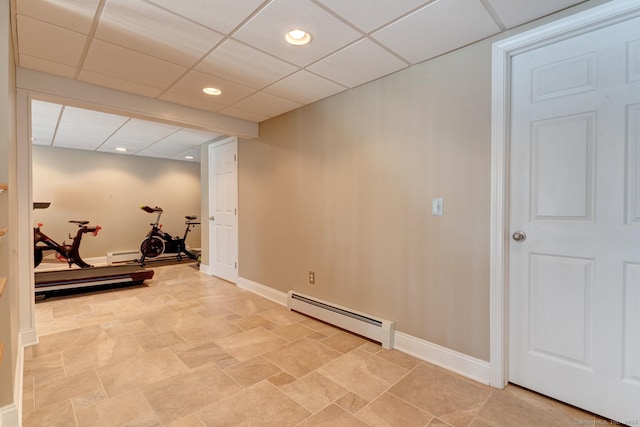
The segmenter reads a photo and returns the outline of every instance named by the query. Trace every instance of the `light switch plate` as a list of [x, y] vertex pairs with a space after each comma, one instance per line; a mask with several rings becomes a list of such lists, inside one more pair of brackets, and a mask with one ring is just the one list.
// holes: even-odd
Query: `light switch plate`
[[432, 215], [435, 216], [443, 216], [443, 198], [433, 198], [432, 201]]

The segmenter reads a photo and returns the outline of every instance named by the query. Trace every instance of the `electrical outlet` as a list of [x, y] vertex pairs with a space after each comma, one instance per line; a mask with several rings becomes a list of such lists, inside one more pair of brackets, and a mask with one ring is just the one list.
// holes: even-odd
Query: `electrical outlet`
[[311, 284], [315, 284], [315, 272], [311, 271], [309, 273], [309, 283]]

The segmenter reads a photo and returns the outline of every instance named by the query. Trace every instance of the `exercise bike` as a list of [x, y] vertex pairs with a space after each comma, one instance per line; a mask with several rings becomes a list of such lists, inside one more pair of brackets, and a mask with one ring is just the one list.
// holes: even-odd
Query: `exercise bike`
[[185, 222], [186, 226], [183, 237], [173, 236], [162, 230], [162, 226], [159, 222], [164, 209], [157, 206], [153, 208], [145, 205], [139, 208], [148, 213], [156, 213], [157, 215], [155, 222], [151, 223], [151, 229], [147, 234], [146, 238], [142, 241], [140, 247], [141, 257], [139, 261], [142, 266], [144, 266], [146, 258], [155, 258], [165, 253], [171, 254], [175, 253], [178, 261], [182, 261], [182, 254], [186, 255], [188, 258], [196, 260], [200, 263], [200, 253], [196, 251], [191, 251], [186, 248], [185, 242], [188, 234], [194, 226], [201, 224], [196, 222], [197, 216], [185, 216]]
[[84, 221], [70, 220], [69, 223], [75, 224], [79, 227], [74, 238], [70, 233], [69, 238], [73, 240], [71, 245], [65, 243], [59, 244], [41, 231], [42, 223], [38, 223], [34, 230], [34, 266], [37, 267], [42, 261], [44, 255], [44, 251], [52, 250], [56, 252], [58, 260], [67, 262], [70, 269], [74, 263], [81, 268], [89, 268], [93, 266], [84, 261], [79, 254], [79, 248], [82, 238], [85, 233], [90, 233], [95, 237], [102, 227], [98, 225], [94, 226], [88, 226], [89, 221]]

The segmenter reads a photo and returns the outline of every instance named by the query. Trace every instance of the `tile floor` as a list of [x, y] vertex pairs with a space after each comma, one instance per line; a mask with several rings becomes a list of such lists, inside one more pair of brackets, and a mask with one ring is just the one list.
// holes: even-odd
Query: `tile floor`
[[35, 305], [40, 343], [25, 350], [23, 426], [165, 426], [180, 427], [203, 426], [471, 426], [570, 426], [603, 423], [593, 416], [514, 386], [498, 391], [397, 351], [385, 351], [379, 345], [304, 316], [226, 282], [198, 272], [192, 265], [182, 264], [155, 268], [155, 277], [139, 287], [46, 300]]

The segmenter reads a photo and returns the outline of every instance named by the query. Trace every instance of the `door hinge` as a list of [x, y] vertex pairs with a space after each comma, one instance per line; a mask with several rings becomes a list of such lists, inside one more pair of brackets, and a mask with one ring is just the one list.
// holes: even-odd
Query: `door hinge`
[[235, 269], [237, 269], [237, 262], [235, 262]]
[[237, 161], [237, 156], [238, 155], [234, 154], [234, 161]]
[[234, 208], [234, 215], [237, 215], [237, 208]]

